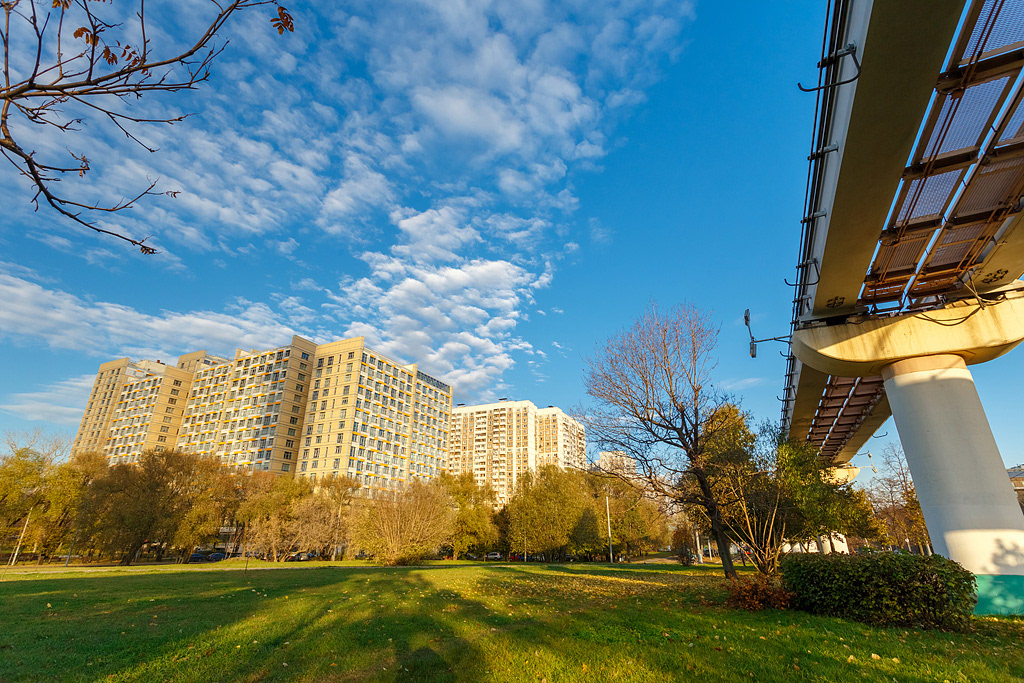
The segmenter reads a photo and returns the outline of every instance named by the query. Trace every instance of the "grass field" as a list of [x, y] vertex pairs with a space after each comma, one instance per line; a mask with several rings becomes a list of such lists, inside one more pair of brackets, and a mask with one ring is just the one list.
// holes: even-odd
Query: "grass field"
[[0, 680], [105, 680], [256, 681], [260, 680], [589, 681], [742, 680], [993, 681], [1024, 680], [1024, 619], [977, 619], [972, 634], [878, 628], [786, 611], [744, 612], [725, 609], [722, 579], [707, 569], [663, 565], [460, 565], [396, 569], [361, 566], [268, 568], [260, 563], [244, 573], [235, 562], [199, 568], [115, 569], [62, 573], [12, 572], [0, 587]]

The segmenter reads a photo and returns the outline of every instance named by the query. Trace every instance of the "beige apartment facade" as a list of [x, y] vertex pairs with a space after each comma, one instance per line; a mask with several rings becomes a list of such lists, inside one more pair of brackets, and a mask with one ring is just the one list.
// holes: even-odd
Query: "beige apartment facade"
[[72, 449], [72, 453], [87, 452], [103, 452], [106, 446], [110, 428], [125, 382], [144, 376], [145, 372], [142, 362], [136, 363], [126, 357], [101, 364], [94, 381]]
[[295, 335], [289, 345], [265, 350], [236, 350], [234, 358], [219, 364], [196, 367], [189, 400], [177, 445], [181, 450], [217, 460], [221, 466], [232, 472], [269, 471], [280, 474], [293, 474], [296, 467], [299, 438], [303, 427], [304, 409], [312, 374], [316, 343]]
[[144, 449], [176, 448], [214, 459], [231, 473], [258, 471], [315, 479], [329, 475], [352, 476], [360, 481], [369, 494], [402, 488], [411, 481], [438, 477], [446, 467], [452, 402], [452, 387], [419, 370], [417, 365], [401, 363], [367, 347], [362, 337], [321, 344], [295, 335], [289, 345], [267, 350], [237, 350], [233, 359], [220, 358], [201, 351], [180, 356], [176, 367], [153, 361], [118, 360], [101, 365], [72, 452], [101, 451], [115, 464], [135, 461]]
[[[112, 459], [112, 463], [133, 461], [144, 450], [151, 448], [165, 449], [175, 447], [192, 376], [191, 372], [153, 360], [132, 361], [127, 357], [101, 364], [92, 388], [71, 453], [91, 451], [101, 453]], [[224, 360], [200, 351], [178, 359], [192, 365], [217, 363]]]
[[452, 404], [452, 387], [419, 370], [417, 364], [404, 364], [366, 346], [363, 337], [318, 345], [310, 396], [306, 409], [306, 422], [302, 437], [298, 476], [315, 479], [327, 475], [351, 476], [372, 494], [404, 488], [411, 481], [436, 479], [446, 467]]
[[448, 471], [455, 475], [471, 471], [477, 483], [492, 487], [498, 505], [504, 506], [514, 493], [519, 482], [526, 473], [546, 465], [554, 465], [564, 469], [585, 467], [585, 431], [583, 426], [558, 408], [551, 406], [540, 410], [530, 401], [503, 401], [473, 406], [458, 406], [452, 410], [451, 448], [448, 459]]
[[636, 477], [638, 473], [638, 463], [636, 459], [623, 451], [600, 451], [595, 462], [595, 469], [601, 472], [612, 473], [624, 477]]

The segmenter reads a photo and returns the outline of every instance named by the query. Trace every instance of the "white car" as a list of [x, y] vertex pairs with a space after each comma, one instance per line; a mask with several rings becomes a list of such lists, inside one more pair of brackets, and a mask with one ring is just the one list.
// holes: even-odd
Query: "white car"
[[493, 551], [486, 554], [485, 559], [488, 560], [500, 560], [503, 558], [500, 552]]

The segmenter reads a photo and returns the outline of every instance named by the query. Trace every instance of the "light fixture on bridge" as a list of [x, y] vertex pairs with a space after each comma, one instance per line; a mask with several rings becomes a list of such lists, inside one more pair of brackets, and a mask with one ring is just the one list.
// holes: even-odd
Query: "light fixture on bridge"
[[744, 312], [744, 323], [748, 330], [750, 337], [749, 353], [751, 358], [756, 358], [757, 348], [757, 344], [762, 342], [773, 341], [783, 342], [788, 344], [790, 339], [790, 335], [779, 337], [774, 337], [762, 339], [755, 339], [750, 326], [750, 312], [748, 308]]

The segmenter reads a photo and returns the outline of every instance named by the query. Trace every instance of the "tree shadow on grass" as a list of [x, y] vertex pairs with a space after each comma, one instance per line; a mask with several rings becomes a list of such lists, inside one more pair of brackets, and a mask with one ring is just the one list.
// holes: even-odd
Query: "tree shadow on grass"
[[[76, 679], [237, 681], [290, 680], [344, 681], [369, 680], [551, 680], [732, 680], [756, 671], [758, 680], [781, 679], [794, 673], [792, 659], [799, 657], [805, 671], [813, 665], [826, 672], [844, 666], [845, 651], [819, 651], [809, 643], [835, 620], [818, 619], [792, 639], [774, 634], [777, 613], [749, 614], [676, 603], [672, 585], [622, 587], [621, 579], [657, 578], [648, 571], [595, 566], [486, 565], [481, 567], [270, 569], [253, 572], [194, 572], [39, 579], [0, 584], [0, 680]], [[911, 676], [903, 670], [893, 674], [901, 681], [933, 680], [929, 675]], [[769, 649], [757, 635], [772, 636]]]

